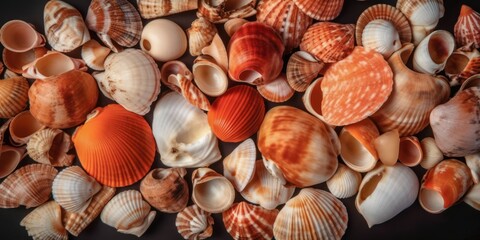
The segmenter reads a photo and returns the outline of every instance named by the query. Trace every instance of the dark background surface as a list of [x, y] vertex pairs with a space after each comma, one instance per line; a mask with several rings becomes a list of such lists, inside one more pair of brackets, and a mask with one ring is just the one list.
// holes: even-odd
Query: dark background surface
[[[373, 226], [370, 230], [365, 221], [355, 208], [354, 203], [355, 197], [341, 200], [346, 205], [349, 216], [348, 228], [343, 239], [480, 239], [480, 213], [464, 203], [460, 203], [455, 205], [441, 214], [436, 215], [428, 213], [421, 208], [417, 200], [413, 205], [385, 223]], [[0, 4], [0, 26], [11, 19], [20, 19], [34, 24], [39, 32], [44, 33], [43, 26], [43, 8], [47, 0], [3, 0]], [[0, 239], [28, 239], [26, 230], [19, 226], [20, 220], [32, 210], [22, 207], [15, 209], [0, 209]], [[182, 239], [175, 228], [175, 220], [176, 214], [158, 213], [151, 226], [141, 238], [146, 239]], [[78, 239], [136, 239], [136, 236], [117, 233], [115, 229], [102, 223], [99, 217], [80, 234]], [[453, 0], [445, 0], [446, 11], [437, 28], [447, 30], [453, 33], [453, 28], [459, 13], [461, 4], [465, 3], [480, 12], [480, 1], [476, 0], [457, 1]], [[346, 23], [355, 23], [361, 12], [371, 5], [379, 3], [386, 3], [394, 5], [396, 1], [373, 1], [369, 0], [362, 2], [351, 0], [346, 0], [342, 12], [335, 22]], [[166, 17], [162, 17], [175, 21], [185, 30], [195, 18], [195, 10]], [[214, 229], [212, 239], [230, 239], [223, 226], [221, 214], [214, 214]], [[65, 0], [76, 8], [85, 16], [90, 0]], [[302, 94], [296, 93], [286, 104], [295, 106], [304, 109], [301, 99]], [[237, 144], [220, 143], [222, 156], [227, 156]], [[194, 58], [187, 51], [180, 59], [190, 67]], [[216, 26], [224, 42], [228, 43], [228, 37], [224, 32], [222, 23]], [[223, 172], [221, 160], [210, 167], [221, 173]], [[414, 168], [420, 180], [425, 171], [419, 166]], [[139, 189], [139, 184], [137, 183], [129, 187], [117, 189], [117, 192], [129, 189]], [[162, 166], [157, 155], [152, 168]], [[104, 105], [110, 102], [102, 96], [98, 105]], [[189, 173], [186, 177], [191, 188], [190, 178], [192, 170], [188, 169]], [[20, 166], [34, 162], [29, 159], [25, 159]], [[79, 51], [77, 50], [68, 55], [79, 57]], [[145, 116], [151, 124], [152, 112]], [[268, 108], [278, 105], [265, 101]], [[325, 184], [319, 184], [317, 188], [326, 189]], [[237, 192], [236, 202], [243, 200]], [[162, 86], [162, 93], [168, 92], [166, 88]], [[428, 130], [419, 136], [423, 137], [428, 134]], [[79, 164], [77, 159], [74, 164]], [[236, 84], [231, 82], [230, 86]], [[75, 238], [70, 235], [71, 240]], [[131, 2], [136, 5], [133, 0]]]

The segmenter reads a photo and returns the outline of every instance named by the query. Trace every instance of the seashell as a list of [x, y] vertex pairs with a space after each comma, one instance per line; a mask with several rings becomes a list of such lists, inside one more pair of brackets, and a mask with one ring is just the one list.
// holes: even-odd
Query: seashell
[[228, 36], [230, 37], [244, 24], [249, 22], [249, 21], [242, 18], [234, 18], [227, 20], [224, 24], [224, 29]]
[[29, 164], [18, 169], [7, 177], [0, 185], [0, 208], [16, 208], [23, 204], [27, 208], [36, 207], [47, 201], [50, 197], [51, 187], [57, 171], [53, 166], [41, 164]]
[[343, 128], [339, 135], [339, 139], [341, 146], [340, 154], [346, 165], [357, 172], [366, 172], [372, 170], [375, 166], [378, 159], [378, 155], [374, 145], [374, 140], [379, 137], [379, 132], [374, 123], [369, 119], [367, 118], [359, 122], [343, 127]]
[[98, 90], [94, 78], [88, 73], [77, 70], [72, 70], [56, 76], [50, 77], [46, 81], [40, 80], [35, 81], [30, 88], [28, 93], [30, 104], [30, 112], [40, 123], [51, 128], [69, 128], [78, 125], [86, 120], [88, 114], [96, 106], [98, 97]]
[[187, 205], [189, 198], [189, 192], [187, 183], [183, 178], [187, 173], [184, 168], [171, 168], [167, 169], [157, 168], [149, 172], [140, 184], [140, 191], [147, 202], [156, 209], [162, 212], [173, 213], [182, 211]]
[[173, 14], [187, 11], [197, 9], [197, 0], [137, 0], [138, 9], [142, 17], [147, 19], [160, 17], [167, 16]]
[[[338, 164], [337, 157], [340, 151], [340, 143], [336, 134], [332, 128], [320, 120], [299, 109], [287, 106], [280, 106], [272, 108], [268, 111], [258, 133], [258, 147], [262, 155], [279, 170], [280, 174], [275, 174], [270, 168], [269, 170], [273, 175], [282, 177], [290, 183], [298, 187], [304, 187], [313, 185], [324, 182], [330, 178], [336, 171]], [[302, 151], [292, 151], [292, 149], [302, 149]]]
[[[161, 84], [160, 80], [161, 76], [157, 65], [151, 57], [143, 51], [136, 49], [127, 49], [119, 53], [114, 53], [108, 56], [105, 62], [105, 72], [93, 74], [98, 83], [100, 89], [104, 95], [112, 99], [121, 105], [126, 109], [140, 115], [144, 115], [150, 111], [150, 105], [156, 100], [159, 93]], [[127, 69], [125, 66], [129, 66]]]
[[472, 76], [480, 73], [480, 52], [474, 48], [473, 44], [469, 44], [454, 51], [449, 57], [445, 65], [445, 74], [449, 77], [451, 86], [455, 86], [461, 84], [465, 81]]
[[15, 77], [20, 76], [20, 75], [8, 69], [6, 69], [3, 75], [4, 79]]
[[172, 92], [165, 95], [157, 102], [153, 114], [152, 128], [158, 151], [160, 154], [160, 159], [164, 165], [171, 167], [205, 167], [221, 159], [221, 155], [217, 139], [208, 125], [206, 114], [186, 101], [178, 94]]
[[262, 97], [251, 87], [244, 85], [240, 85], [228, 89], [224, 94], [220, 96], [214, 101], [208, 114], [208, 122], [214, 134], [221, 140], [225, 142], [238, 142], [243, 141], [256, 133], [260, 127], [265, 114], [265, 106]]
[[407, 18], [409, 20], [413, 35], [413, 43], [417, 46], [420, 42], [424, 38], [437, 26], [439, 19], [443, 17], [445, 9], [443, 5], [443, 0], [399, 0], [396, 4], [396, 8], [400, 10]]
[[185, 239], [205, 239], [211, 237], [213, 230], [212, 224], [213, 226], [214, 221], [210, 213], [206, 212], [194, 204], [186, 208], [182, 211], [177, 214], [176, 220], [175, 224], [180, 235]]
[[215, 60], [216, 64], [219, 65], [226, 73], [228, 70], [228, 66], [229, 62], [228, 59], [227, 50], [222, 40], [218, 34], [217, 32], [213, 38], [211, 42], [208, 46], [206, 46], [201, 50], [202, 54], [207, 55], [211, 57]]
[[423, 151], [421, 145], [421, 144], [417, 137], [413, 136], [406, 136], [408, 137], [404, 137], [400, 138], [400, 141], [398, 159], [399, 161], [406, 166], [411, 167], [413, 167], [417, 165], [422, 161], [423, 157]]
[[157, 20], [150, 21], [144, 28], [141, 35], [140, 48], [150, 55], [154, 60], [164, 62], [176, 59], [182, 56], [185, 52], [187, 48], [187, 37], [181, 27], [174, 22], [166, 19], [155, 19]]
[[0, 178], [3, 178], [7, 176], [13, 172], [20, 162], [25, 156], [26, 151], [24, 147], [17, 147], [19, 148], [9, 146], [7, 145], [3, 145], [5, 146], [0, 146], [1, 150], [0, 151], [1, 160], [0, 165]]
[[353, 24], [341, 24], [329, 22], [318, 22], [309, 27], [303, 36], [300, 45], [300, 50], [305, 51], [313, 55], [317, 59], [325, 63], [332, 63], [337, 62], [345, 58], [352, 53], [354, 46], [354, 32], [355, 28]]
[[400, 40], [399, 35], [393, 24], [389, 21], [381, 19], [377, 19], [368, 23], [365, 27], [363, 31], [362, 38], [362, 45], [368, 49], [372, 49], [381, 54], [386, 58], [387, 58], [394, 52], [401, 48], [402, 45]]
[[44, 9], [43, 18], [44, 16], [44, 26], [47, 40], [49, 44], [54, 50], [62, 52], [68, 52], [72, 51], [90, 40], [90, 35], [88, 29], [83, 20], [81, 13], [71, 5], [65, 2], [57, 0], [46, 2]]
[[126, 234], [130, 234], [141, 237], [151, 224], [156, 216], [156, 211], [150, 211], [151, 208], [149, 204], [143, 200], [140, 192], [136, 190], [126, 190], [113, 197], [105, 206], [100, 215], [101, 220], [106, 224], [117, 229], [118, 232]]
[[21, 112], [14, 117], [10, 122], [9, 127], [10, 139], [12, 144], [16, 146], [24, 145], [28, 142], [32, 135], [45, 127], [45, 126], [38, 121], [30, 112], [31, 111], [26, 110], [26, 111]]
[[335, 64], [327, 70], [321, 83], [321, 87], [323, 98], [321, 108], [326, 123], [337, 126], [350, 124], [358, 122], [375, 113], [387, 100], [392, 91], [393, 79], [393, 74], [391, 69], [381, 55], [372, 50], [368, 50], [362, 47], [356, 47], [353, 51], [351, 55]]
[[101, 41], [115, 52], [120, 51], [124, 47], [134, 47], [139, 41], [141, 36], [142, 28], [143, 27], [140, 15], [132, 4], [126, 0], [93, 0], [89, 6], [85, 21], [89, 29], [97, 33], [97, 35]]
[[235, 198], [235, 190], [233, 186], [228, 179], [211, 169], [207, 168], [199, 168], [194, 170], [192, 174], [192, 182], [193, 186], [192, 193], [192, 199], [195, 204], [202, 209], [207, 212], [214, 213], [220, 213], [230, 208], [232, 205]]
[[476, 153], [474, 154], [465, 156], [466, 163], [469, 168], [470, 168], [472, 175], [474, 183], [476, 184], [479, 182], [480, 178], [480, 153]]
[[463, 4], [461, 8], [459, 16], [456, 23], [454, 27], [454, 32], [456, 43], [462, 46], [472, 43], [475, 48], [480, 48], [480, 29], [479, 25], [480, 19], [480, 14], [467, 5]]
[[288, 53], [299, 46], [302, 37], [308, 28], [312, 23], [313, 19], [306, 14], [302, 12], [292, 0], [282, 1], [284, 0], [261, 0], [257, 7], [257, 13], [256, 17], [257, 21], [262, 22], [274, 28], [280, 35], [285, 46], [285, 52]]
[[455, 157], [459, 157], [469, 155], [480, 151], [480, 110], [480, 87], [472, 87], [461, 91], [446, 103], [439, 105], [432, 110], [430, 116], [430, 125], [432, 129], [437, 146], [446, 156]]
[[282, 56], [284, 51], [284, 47], [280, 37], [276, 31], [271, 27], [263, 23], [257, 22], [251, 22], [241, 26], [230, 39], [228, 46], [229, 66], [228, 73], [230, 78], [235, 81], [245, 82], [256, 85], [273, 81], [281, 72], [283, 65], [283, 61]]
[[286, 69], [286, 74], [287, 80], [291, 88], [292, 88], [296, 91], [303, 92], [307, 89], [310, 84], [318, 75], [320, 71], [323, 67], [324, 63], [316, 60], [313, 56], [308, 53], [304, 51], [297, 51], [289, 58]]
[[287, 78], [285, 74], [281, 74], [281, 75], [271, 82], [265, 84], [259, 85], [257, 85], [257, 89], [260, 94], [267, 100], [269, 101], [278, 103], [282, 102], [286, 102], [288, 100], [294, 95], [295, 91], [293, 88], [291, 88], [287, 80]]
[[[418, 133], [424, 129], [428, 124], [428, 118], [433, 108], [439, 104], [447, 101], [450, 94], [450, 88], [445, 78], [426, 74], [418, 73], [409, 69], [406, 65], [407, 60], [413, 50], [413, 44], [406, 44], [389, 58], [388, 62], [393, 72], [394, 83], [392, 92], [388, 99], [378, 111], [371, 116], [372, 120], [374, 121], [381, 132], [388, 132], [396, 128], [401, 136], [410, 136]], [[436, 94], [430, 94], [426, 96], [424, 92], [431, 92]]]
[[28, 51], [35, 48], [44, 46], [46, 42], [45, 37], [41, 34], [36, 31], [33, 25], [24, 21], [15, 19], [16, 20], [11, 20], [2, 25], [0, 32], [0, 41], [3, 46], [10, 51], [19, 53]]
[[168, 79], [174, 77], [178, 74], [182, 75], [189, 80], [193, 80], [193, 75], [191, 71], [189, 69], [183, 62], [177, 60], [173, 60], [167, 62], [163, 64], [161, 70], [160, 69], [161, 75], [161, 82], [171, 89], [179, 93], [181, 93], [181, 89], [173, 83], [177, 82], [176, 81], [175, 79]]
[[477, 210], [480, 210], [480, 183], [479, 185], [478, 183], [474, 185], [465, 196], [466, 197], [462, 200], [466, 203], [472, 207]]
[[31, 236], [35, 240], [47, 239], [68, 240], [68, 234], [62, 223], [62, 208], [58, 204], [53, 201], [49, 201], [35, 209], [26, 216], [21, 220], [20, 225], [21, 226], [25, 227], [28, 233], [28, 236]]
[[39, 163], [48, 164], [57, 167], [69, 166], [72, 165], [75, 155], [67, 153], [73, 146], [69, 135], [61, 130], [55, 129], [46, 128], [38, 131], [31, 136], [27, 143], [26, 149], [30, 158]]
[[167, 80], [177, 88], [174, 89], [180, 89], [179, 93], [191, 104], [205, 111], [209, 111], [211, 106], [209, 101], [206, 96], [202, 93], [200, 89], [193, 84], [192, 80], [188, 78], [181, 74], [174, 75], [170, 75]]
[[201, 50], [205, 47], [210, 44], [214, 36], [218, 32], [214, 24], [205, 19], [201, 17], [202, 18], [198, 18], [191, 23], [191, 27], [186, 30], [187, 31], [189, 50], [190, 55], [197, 56], [201, 55]]
[[321, 78], [315, 79], [307, 88], [302, 98], [302, 101], [307, 111], [316, 117], [323, 121], [324, 121], [324, 119], [322, 115], [321, 106], [323, 98], [323, 94], [321, 88], [321, 82], [323, 78], [322, 76]]
[[254, 141], [251, 139], [247, 139], [237, 146], [228, 156], [224, 158], [223, 162], [223, 166], [224, 176], [232, 183], [236, 190], [240, 192], [244, 190], [247, 185], [252, 179], [254, 175], [255, 171], [256, 149]]
[[115, 192], [115, 188], [108, 187], [106, 186], [102, 186], [101, 190], [96, 194], [92, 198], [89, 205], [83, 211], [76, 213], [66, 211], [64, 214], [63, 220], [66, 230], [73, 235], [77, 236], [98, 216], [104, 207], [110, 199], [114, 196]]
[[335, 19], [340, 13], [343, 7], [344, 0], [333, 0], [335, 1], [329, 0], [293, 0], [294, 3], [306, 14], [316, 20], [323, 21], [327, 21]]
[[195, 83], [202, 92], [210, 96], [219, 96], [223, 94], [227, 90], [228, 86], [228, 78], [224, 70], [217, 64], [213, 58], [206, 56], [202, 56], [196, 58], [193, 64], [192, 69]]
[[222, 213], [222, 218], [227, 232], [235, 239], [264, 239], [268, 240], [273, 238], [273, 225], [278, 214], [279, 210], [276, 209], [268, 210], [261, 207], [250, 204], [246, 202], [234, 203], [231, 208]]
[[360, 173], [353, 170], [345, 165], [340, 163], [335, 174], [326, 182], [328, 189], [335, 197], [340, 198], [349, 198], [355, 195], [358, 191], [361, 181], [362, 181], [362, 177]]
[[433, 32], [425, 38], [420, 42], [415, 50], [413, 58], [413, 69], [419, 72], [430, 74], [436, 74], [444, 69], [446, 64], [447, 60], [452, 53], [455, 47], [454, 37], [448, 32], [444, 30], [438, 30]]
[[458, 93], [465, 89], [477, 86], [478, 87], [480, 87], [480, 74], [477, 74], [470, 77], [466, 80], [464, 81], [460, 87], [460, 88], [457, 93]]
[[397, 129], [392, 130], [384, 133], [379, 136], [373, 141], [373, 145], [374, 145], [380, 160], [384, 165], [391, 166], [395, 165], [399, 157], [400, 149], [400, 138], [399, 133]]
[[79, 59], [72, 58], [62, 53], [58, 52], [51, 51], [36, 59], [32, 62], [23, 66], [22, 68], [23, 72], [22, 75], [27, 78], [38, 79], [44, 80], [50, 77], [55, 77], [67, 72], [73, 70], [87, 71], [87, 67], [85, 62], [83, 60]]
[[430, 213], [439, 214], [451, 206], [463, 196], [473, 184], [472, 176], [469, 168], [464, 163], [454, 159], [448, 159], [440, 162], [432, 168], [428, 170], [423, 177], [419, 195], [419, 202], [423, 209]]
[[87, 65], [89, 67], [95, 70], [105, 70], [104, 65], [105, 60], [110, 53], [111, 52], [110, 48], [105, 47], [101, 45], [95, 40], [91, 40], [87, 41], [82, 47], [81, 52], [81, 56]]
[[55, 178], [52, 185], [52, 194], [55, 201], [67, 211], [72, 212], [83, 212], [88, 206], [92, 198], [103, 187], [90, 176], [79, 166], [71, 166], [59, 172]]
[[147, 122], [144, 118], [125, 109], [117, 104], [110, 104], [104, 107], [98, 107], [90, 113], [84, 125], [78, 127], [72, 137], [73, 142], [80, 162], [85, 171], [103, 185], [114, 187], [127, 186], [136, 182], [145, 176], [149, 170], [154, 160], [155, 150], [155, 143], [151, 129]]
[[27, 107], [28, 95], [29, 84], [27, 80], [20, 76], [0, 80], [0, 118], [10, 118], [15, 116]]
[[213, 23], [223, 23], [230, 19], [237, 18], [246, 18], [252, 16], [256, 14], [255, 6], [256, 4], [256, 0], [222, 0], [218, 1], [200, 0], [198, 2], [198, 6], [197, 17], [204, 17], [209, 21]]
[[439, 148], [437, 146], [434, 139], [431, 137], [427, 137], [423, 139], [420, 142], [423, 154], [423, 157], [420, 163], [420, 164], [423, 168], [428, 170], [434, 166], [443, 159], [443, 154]]
[[344, 234], [347, 227], [348, 220], [348, 216], [346, 208], [342, 202], [329, 193], [320, 189], [306, 188], [300, 191], [298, 195], [288, 201], [278, 214], [273, 227], [273, 231], [275, 239], [297, 239], [301, 240], [312, 239], [341, 239]]
[[44, 47], [37, 47], [39, 48], [34, 48], [25, 52], [15, 52], [11, 51], [6, 48], [3, 51], [2, 57], [5, 65], [8, 71], [8, 69], [18, 74], [22, 74], [23, 72], [22, 67], [36, 60], [36, 59], [41, 57], [47, 53], [47, 49]]

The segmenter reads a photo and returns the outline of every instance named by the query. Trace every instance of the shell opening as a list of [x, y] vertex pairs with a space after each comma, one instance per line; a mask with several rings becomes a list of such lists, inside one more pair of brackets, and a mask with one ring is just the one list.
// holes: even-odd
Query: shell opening
[[58, 133], [54, 138], [51, 146], [48, 153], [49, 159], [53, 166], [54, 165], [60, 164], [61, 157], [64, 153], [62, 147], [63, 144], [62, 143], [64, 139], [64, 134], [62, 133]]
[[195, 191], [193, 192], [196, 196], [197, 201], [197, 205], [201, 205], [203, 209], [217, 209], [223, 206], [230, 204], [230, 198], [225, 196], [225, 194], [231, 191], [228, 184], [222, 181], [225, 179], [219, 178], [217, 179], [213, 179], [199, 184], [195, 186]]
[[423, 156], [420, 144], [413, 139], [414, 140], [406, 139], [401, 139], [400, 144], [400, 150], [398, 156], [398, 158], [404, 165], [409, 166], [414, 166], [418, 164], [421, 160]]
[[20, 153], [14, 150], [9, 150], [5, 151], [2, 151], [1, 156], [2, 161], [0, 167], [0, 178], [2, 178], [6, 176], [12, 172], [16, 167], [18, 165], [21, 158]]
[[15, 135], [18, 138], [23, 138], [27, 137], [31, 135], [43, 127], [31, 114], [30, 112], [23, 112], [25, 113], [18, 114], [11, 123], [10, 127], [10, 131], [11, 135]]
[[240, 79], [246, 82], [251, 83], [252, 83], [261, 78], [263, 76], [260, 73], [254, 70], [244, 70], [239, 76]]
[[340, 134], [341, 150], [341, 156], [347, 165], [348, 166], [355, 170], [362, 171], [367, 171], [371, 169], [374, 165], [377, 159], [369, 152], [367, 148], [360, 143], [356, 138], [346, 131], [342, 134]]
[[13, 24], [13, 22], [5, 26], [3, 30], [4, 34], [1, 34], [1, 37], [4, 44], [14, 49], [20, 49], [24, 50], [31, 47], [36, 41], [37, 37], [35, 32], [28, 23], [16, 22], [18, 24]]
[[151, 46], [150, 42], [146, 39], [143, 39], [141, 45], [142, 43], [142, 48], [146, 50], [146, 51], [150, 51], [151, 50]]
[[438, 213], [444, 210], [444, 201], [440, 193], [434, 190], [422, 189], [420, 193], [419, 201], [423, 208], [429, 212], [434, 213]]
[[383, 176], [382, 172], [379, 173], [371, 177], [365, 184], [361, 189], [362, 190], [358, 193], [360, 198], [359, 201], [360, 204], [370, 196], [375, 190], [377, 186], [381, 180]]
[[161, 180], [166, 178], [170, 173], [171, 172], [166, 170], [160, 169], [154, 169], [152, 172], [152, 177], [157, 180]]
[[454, 53], [449, 57], [445, 66], [445, 72], [451, 74], [460, 74], [469, 62], [469, 58], [466, 56], [462, 54], [458, 54]]
[[69, 57], [60, 53], [56, 54], [50, 54], [46, 55], [34, 65], [36, 66], [38, 72], [44, 76], [48, 77], [51, 76], [55, 76], [66, 72], [75, 68], [74, 64], [73, 63]]
[[449, 56], [450, 54], [450, 44], [445, 41], [444, 36], [444, 35], [439, 34], [436, 34], [432, 35], [428, 43], [428, 50], [431, 57], [433, 61], [437, 64], [441, 64], [445, 62]]

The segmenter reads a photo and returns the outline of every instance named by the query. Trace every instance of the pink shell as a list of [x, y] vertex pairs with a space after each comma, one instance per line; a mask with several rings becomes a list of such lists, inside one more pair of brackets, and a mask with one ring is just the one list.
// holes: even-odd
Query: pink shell
[[461, 46], [468, 45], [466, 44], [473, 43], [476, 48], [480, 48], [480, 14], [468, 6], [466, 5], [462, 5], [461, 11], [457, 21], [454, 27], [454, 34], [456, 42]]

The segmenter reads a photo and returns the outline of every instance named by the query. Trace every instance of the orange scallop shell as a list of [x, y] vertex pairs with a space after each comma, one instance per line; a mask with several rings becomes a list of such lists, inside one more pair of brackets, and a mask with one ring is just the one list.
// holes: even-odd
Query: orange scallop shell
[[214, 133], [219, 139], [225, 142], [239, 142], [244, 140], [256, 133], [262, 123], [265, 113], [265, 108], [263, 99], [257, 91], [253, 88], [245, 85], [231, 87], [222, 95], [215, 100], [208, 113], [208, 122]]
[[134, 113], [128, 111], [118, 104], [111, 104], [104, 107], [100, 107], [94, 110], [89, 116], [85, 124], [77, 128], [72, 138], [80, 162], [87, 173], [103, 184], [112, 187], [121, 187], [133, 184], [147, 174], [154, 160], [155, 152], [155, 144], [151, 128], [143, 117]]
[[457, 21], [454, 27], [454, 33], [456, 42], [461, 46], [468, 45], [466, 44], [473, 43], [476, 48], [480, 48], [480, 14], [468, 6], [463, 4]]
[[306, 14], [311, 17], [317, 20], [326, 21], [332, 20], [336, 18], [340, 13], [343, 7], [344, 0], [293, 0], [298, 7]]

